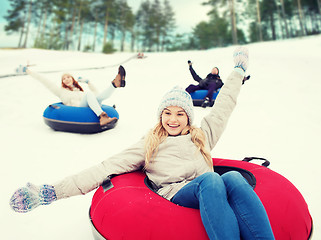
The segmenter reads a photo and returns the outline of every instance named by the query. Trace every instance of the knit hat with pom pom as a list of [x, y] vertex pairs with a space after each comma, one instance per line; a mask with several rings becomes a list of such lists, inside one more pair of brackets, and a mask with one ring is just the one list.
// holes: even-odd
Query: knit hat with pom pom
[[181, 107], [186, 113], [189, 119], [189, 124], [192, 125], [194, 118], [193, 106], [193, 102], [191, 97], [190, 94], [180, 87], [176, 86], [171, 90], [164, 95], [158, 108], [157, 116], [160, 118], [163, 111], [166, 107], [173, 106]]

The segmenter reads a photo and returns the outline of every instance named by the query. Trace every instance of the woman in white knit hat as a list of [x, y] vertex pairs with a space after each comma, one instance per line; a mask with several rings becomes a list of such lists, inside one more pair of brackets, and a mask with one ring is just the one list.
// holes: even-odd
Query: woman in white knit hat
[[161, 101], [157, 116], [159, 120], [155, 127], [143, 138], [131, 147], [97, 165], [83, 171], [75, 175], [66, 178], [52, 185], [46, 185], [36, 186], [29, 183], [15, 192], [10, 201], [11, 208], [18, 212], [27, 212], [40, 205], [46, 205], [56, 200], [87, 193], [100, 186], [107, 177], [114, 174], [120, 174], [137, 170], [143, 168], [147, 176], [158, 188], [157, 193], [163, 197], [181, 206], [200, 209], [202, 222], [210, 239], [274, 239], [268, 217], [262, 204], [250, 185], [238, 172], [231, 171], [221, 176], [214, 172], [212, 160], [210, 153], [218, 141], [235, 106], [237, 98], [248, 63], [248, 52], [246, 48], [239, 47], [234, 53], [234, 59], [235, 67], [222, 88], [213, 108], [209, 114], [203, 118], [200, 128], [193, 126], [194, 117], [192, 99], [186, 91], [178, 87], [174, 88], [166, 94]]

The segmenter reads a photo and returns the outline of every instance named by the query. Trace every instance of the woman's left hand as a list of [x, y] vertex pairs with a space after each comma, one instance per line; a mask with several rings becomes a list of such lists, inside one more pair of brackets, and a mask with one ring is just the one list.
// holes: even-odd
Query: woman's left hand
[[18, 74], [22, 74], [20, 75], [26, 74], [27, 68], [28, 70], [28, 65], [19, 65], [15, 70], [15, 72]]
[[83, 79], [82, 77], [78, 77], [77, 81], [79, 82], [88, 84], [89, 82], [89, 80], [87, 79]]

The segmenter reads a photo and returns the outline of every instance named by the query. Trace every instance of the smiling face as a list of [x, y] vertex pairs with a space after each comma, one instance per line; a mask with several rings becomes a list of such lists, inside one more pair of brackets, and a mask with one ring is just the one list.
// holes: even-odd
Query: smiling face
[[187, 126], [188, 122], [188, 117], [186, 113], [183, 109], [183, 108], [175, 106], [168, 106], [170, 107], [165, 108], [162, 113], [161, 118], [162, 125], [166, 131], [167, 131], [170, 136], [177, 136], [177, 135], [181, 134], [182, 130]]
[[68, 74], [64, 74], [62, 77], [62, 81], [66, 86], [71, 87], [73, 86], [73, 80], [72, 76]]

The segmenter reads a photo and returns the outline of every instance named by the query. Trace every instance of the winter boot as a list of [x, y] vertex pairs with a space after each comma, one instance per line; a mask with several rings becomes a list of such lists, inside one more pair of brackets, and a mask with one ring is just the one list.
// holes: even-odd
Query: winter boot
[[248, 76], [243, 78], [242, 82], [242, 86], [245, 82], [246, 81], [250, 79], [250, 75], [248, 75]]
[[115, 117], [112, 118], [110, 117], [104, 112], [102, 112], [99, 117], [100, 121], [100, 126], [103, 126], [108, 124], [111, 123], [115, 122], [118, 119]]
[[205, 108], [209, 106], [210, 106], [210, 102], [208, 97], [206, 97], [201, 106], [201, 107]]
[[115, 88], [124, 87], [125, 87], [126, 82], [125, 81], [126, 72], [123, 66], [121, 64], [119, 67], [118, 73], [114, 80], [113, 79], [112, 83]]

